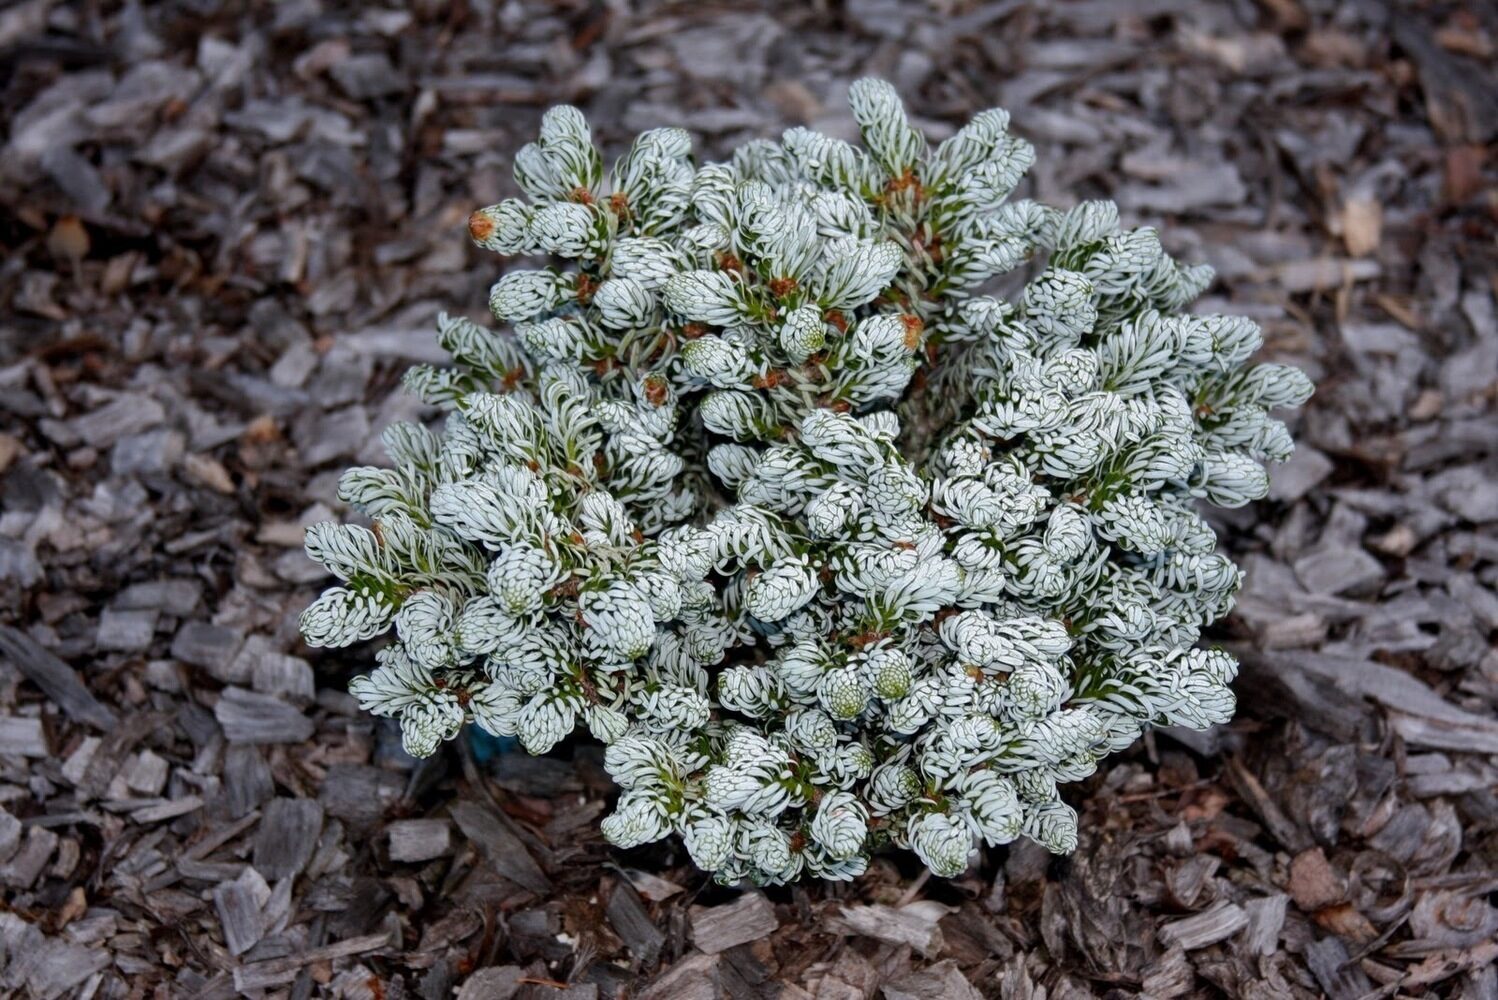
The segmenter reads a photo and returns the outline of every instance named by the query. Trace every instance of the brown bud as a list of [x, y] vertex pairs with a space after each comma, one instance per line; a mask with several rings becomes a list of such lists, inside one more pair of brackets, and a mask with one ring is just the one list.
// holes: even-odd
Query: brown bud
[[771, 293], [778, 298], [784, 298], [798, 287], [797, 283], [793, 278], [785, 277], [772, 279], [768, 282], [767, 286]]
[[471, 238], [477, 243], [482, 243], [488, 240], [494, 233], [495, 225], [492, 219], [483, 209], [472, 212], [468, 220], [468, 228]]
[[900, 317], [905, 329], [904, 344], [906, 349], [913, 352], [919, 345], [922, 332], [924, 328], [924, 323], [919, 317], [911, 314], [904, 314]]
[[652, 406], [659, 407], [665, 405], [669, 397], [669, 385], [664, 377], [653, 373], [644, 379], [644, 394], [646, 399]]

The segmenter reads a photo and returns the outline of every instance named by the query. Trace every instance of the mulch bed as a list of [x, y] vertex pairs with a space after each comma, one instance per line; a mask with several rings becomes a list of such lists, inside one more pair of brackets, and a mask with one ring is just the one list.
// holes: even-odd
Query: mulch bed
[[[0, 818], [0, 993], [28, 997], [693, 998], [1498, 997], [1498, 333], [1495, 329], [1498, 7], [1441, 2], [1090, 0], [1069, 3], [849, 0], [787, 5], [511, 0], [378, 6], [324, 2], [22, 3], [0, 17]], [[466, 245], [462, 220], [510, 191], [509, 161], [551, 103], [578, 103], [610, 154], [644, 127], [685, 124], [707, 157], [800, 122], [849, 136], [845, 86], [867, 72], [893, 80], [932, 137], [945, 136], [975, 110], [1001, 103], [1039, 150], [1030, 190], [1053, 203], [1111, 196], [1131, 221], [1160, 225], [1170, 250], [1219, 268], [1206, 308], [1249, 314], [1266, 329], [1266, 356], [1306, 366], [1320, 387], [1295, 427], [1300, 447], [1263, 503], [1215, 517], [1221, 536], [1249, 573], [1237, 612], [1214, 633], [1243, 659], [1238, 721], [1210, 734], [1158, 732], [1068, 796], [1083, 814], [1081, 848], [1067, 859], [1024, 845], [989, 853], [961, 879], [924, 881], [909, 856], [883, 857], [856, 883], [744, 891], [713, 886], [670, 844], [621, 854], [596, 833], [611, 792], [597, 748], [580, 742], [545, 760], [461, 740], [427, 762], [406, 758], [391, 727], [358, 712], [343, 686], [369, 651], [312, 651], [299, 643], [295, 619], [322, 579], [299, 549], [304, 525], [338, 515], [333, 485], [342, 466], [379, 460], [378, 429], [421, 410], [396, 384], [409, 362], [440, 359], [431, 332], [439, 308], [480, 313], [500, 262]]]

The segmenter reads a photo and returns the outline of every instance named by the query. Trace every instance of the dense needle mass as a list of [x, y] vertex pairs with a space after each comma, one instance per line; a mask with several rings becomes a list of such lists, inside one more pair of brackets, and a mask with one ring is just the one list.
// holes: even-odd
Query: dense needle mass
[[[579, 111], [556, 107], [514, 162], [525, 195], [476, 212], [469, 227], [477, 244], [503, 254], [550, 255], [560, 266], [509, 272], [492, 287], [490, 309], [514, 334], [442, 316], [439, 337], [454, 366], [413, 368], [406, 386], [448, 413], [442, 431], [398, 423], [385, 436], [394, 467], [350, 469], [339, 495], [375, 525], [315, 525], [307, 551], [341, 579], [302, 616], [308, 642], [339, 647], [395, 630], [353, 692], [367, 710], [399, 718], [409, 752], [428, 755], [469, 721], [543, 754], [582, 723], [601, 742], [621, 795], [602, 832], [622, 847], [680, 834], [695, 863], [724, 881], [855, 877], [883, 843], [911, 848], [938, 876], [962, 873], [975, 846], [1027, 836], [1060, 853], [1076, 847], [1076, 815], [1056, 793], [1153, 725], [1211, 726], [1232, 716], [1234, 659], [1196, 646], [1201, 629], [1228, 611], [1241, 578], [1195, 504], [1240, 505], [1265, 495], [1265, 461], [1284, 461], [1292, 440], [1269, 410], [1303, 404], [1312, 386], [1297, 368], [1248, 362], [1262, 339], [1250, 320], [1181, 312], [1210, 281], [1210, 269], [1176, 264], [1150, 229], [1122, 230], [1113, 204], [1087, 201], [1064, 212], [1010, 196], [1034, 157], [1001, 110], [985, 111], [933, 150], [911, 125], [889, 84], [863, 79], [850, 90], [863, 148], [801, 128], [741, 147], [729, 163], [694, 165], [684, 130], [647, 131], [607, 173]], [[1025, 266], [1035, 276], [1008, 300], [984, 293], [992, 279]]]

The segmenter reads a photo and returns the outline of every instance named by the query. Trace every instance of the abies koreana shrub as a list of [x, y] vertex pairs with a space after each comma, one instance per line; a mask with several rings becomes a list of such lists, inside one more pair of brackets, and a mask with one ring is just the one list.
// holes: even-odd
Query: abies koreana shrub
[[740, 147], [729, 162], [696, 165], [684, 130], [646, 131], [607, 171], [578, 110], [555, 107], [514, 161], [519, 197], [475, 212], [469, 230], [481, 248], [551, 264], [504, 274], [489, 295], [498, 330], [443, 315], [437, 335], [453, 364], [412, 368], [404, 384], [445, 415], [441, 429], [399, 422], [383, 436], [393, 464], [346, 471], [338, 495], [371, 523], [314, 525], [306, 550], [340, 579], [301, 618], [308, 643], [335, 647], [394, 633], [351, 689], [366, 710], [399, 719], [408, 752], [427, 756], [470, 723], [543, 754], [581, 725], [602, 743], [621, 796], [602, 833], [624, 848], [677, 834], [697, 865], [725, 881], [855, 877], [883, 844], [909, 848], [938, 876], [962, 873], [975, 846], [1029, 837], [1058, 853], [1075, 849], [1077, 815], [1057, 794], [1152, 726], [1208, 727], [1232, 716], [1234, 658], [1198, 645], [1201, 629], [1229, 611], [1241, 576], [1197, 511], [1198, 501], [1236, 507], [1266, 494], [1265, 464], [1288, 458], [1292, 439], [1270, 410], [1303, 404], [1312, 386], [1297, 368], [1249, 362], [1262, 337], [1249, 319], [1183, 312], [1211, 279], [1210, 268], [1176, 263], [1151, 229], [1124, 229], [1111, 202], [1083, 202], [1065, 211], [1011, 196], [1034, 156], [1000, 109], [986, 111], [934, 148], [912, 126], [889, 84], [862, 79], [850, 91], [862, 147], [800, 128]]

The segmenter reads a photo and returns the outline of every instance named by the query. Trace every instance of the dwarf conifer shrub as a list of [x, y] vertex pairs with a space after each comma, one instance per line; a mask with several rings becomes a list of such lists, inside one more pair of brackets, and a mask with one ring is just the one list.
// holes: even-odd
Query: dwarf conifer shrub
[[542, 754], [582, 724], [602, 743], [621, 796], [602, 833], [625, 848], [678, 834], [697, 865], [725, 881], [855, 877], [881, 844], [911, 848], [938, 876], [963, 872], [976, 845], [1030, 837], [1057, 853], [1075, 849], [1077, 816], [1056, 791], [1153, 726], [1209, 727], [1232, 716], [1235, 660], [1198, 644], [1201, 629], [1228, 612], [1241, 576], [1197, 511], [1198, 501], [1236, 507], [1266, 494], [1265, 462], [1288, 458], [1292, 440], [1271, 410], [1303, 404], [1312, 386], [1294, 367], [1248, 363], [1262, 337], [1247, 318], [1184, 313], [1212, 272], [1172, 261], [1151, 229], [1122, 229], [1112, 203], [1083, 202], [1065, 211], [1011, 196], [1034, 156], [1000, 110], [985, 111], [934, 149], [911, 124], [889, 84], [862, 79], [850, 91], [862, 147], [801, 128], [741, 147], [729, 162], [695, 165], [684, 130], [646, 131], [607, 172], [577, 109], [553, 108], [514, 164], [524, 196], [475, 212], [469, 230], [482, 248], [547, 264], [504, 274], [489, 296], [499, 329], [442, 316], [438, 336], [453, 365], [412, 369], [405, 385], [446, 416], [440, 429], [397, 423], [384, 434], [393, 466], [348, 470], [339, 496], [373, 524], [317, 524], [306, 549], [341, 580], [304, 612], [308, 642], [338, 647], [394, 631], [352, 691], [368, 711], [399, 718], [408, 751], [426, 756], [470, 722]]

